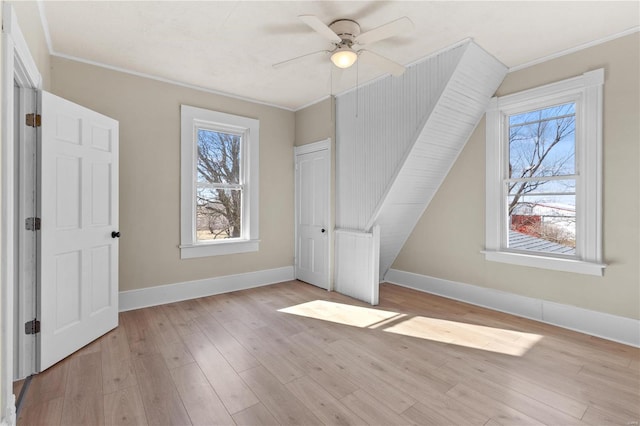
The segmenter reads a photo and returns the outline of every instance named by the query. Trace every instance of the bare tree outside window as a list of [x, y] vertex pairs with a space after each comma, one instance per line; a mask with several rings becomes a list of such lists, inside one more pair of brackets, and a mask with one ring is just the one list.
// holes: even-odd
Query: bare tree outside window
[[576, 182], [575, 145], [575, 102], [509, 116], [509, 174], [507, 180], [508, 198], [507, 203], [511, 230], [568, 247], [575, 247], [575, 186]]
[[198, 128], [197, 185], [196, 201], [197, 205], [197, 240], [203, 240], [239, 238], [242, 232], [242, 204], [241, 159], [242, 139], [240, 135]]

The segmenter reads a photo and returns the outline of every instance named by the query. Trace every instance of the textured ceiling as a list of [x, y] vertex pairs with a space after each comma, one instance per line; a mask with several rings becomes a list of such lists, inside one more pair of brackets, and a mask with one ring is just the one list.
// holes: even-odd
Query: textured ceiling
[[53, 54], [101, 64], [200, 87], [294, 110], [383, 75], [379, 70], [363, 61], [343, 72], [338, 82], [327, 54], [312, 56], [278, 69], [273, 69], [272, 64], [306, 53], [330, 48], [330, 44], [300, 21], [297, 15], [313, 14], [327, 24], [338, 18], [355, 19], [365, 32], [402, 16], [410, 17], [416, 28], [411, 32], [366, 47], [402, 64], [409, 64], [467, 38], [471, 38], [508, 67], [515, 67], [587, 43], [627, 31], [640, 26], [640, 5], [638, 1], [615, 2], [607, 1], [533, 2], [389, 1], [370, 2], [348, 1], [198, 1], [194, 2], [146, 1], [75, 1], [69, 2], [43, 1], [43, 9]]

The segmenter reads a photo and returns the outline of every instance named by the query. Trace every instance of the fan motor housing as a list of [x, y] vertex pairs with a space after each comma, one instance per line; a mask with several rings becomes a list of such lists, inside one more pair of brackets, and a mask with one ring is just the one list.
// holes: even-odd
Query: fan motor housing
[[340, 19], [333, 22], [328, 27], [333, 31], [342, 39], [343, 43], [347, 43], [349, 46], [353, 43], [355, 39], [361, 32], [359, 24], [355, 21], [348, 19]]

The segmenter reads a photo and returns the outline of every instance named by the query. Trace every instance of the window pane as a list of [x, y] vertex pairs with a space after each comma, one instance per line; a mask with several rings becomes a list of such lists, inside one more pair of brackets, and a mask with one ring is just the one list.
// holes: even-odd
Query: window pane
[[524, 195], [556, 194], [576, 193], [576, 183], [575, 179], [563, 179], [561, 180], [533, 181], [517, 182], [508, 182], [509, 194], [514, 196], [514, 202], [518, 202], [520, 197]]
[[575, 174], [575, 103], [561, 105], [509, 116], [509, 178], [556, 176]]
[[575, 195], [509, 195], [508, 199], [509, 213], [509, 234], [508, 247], [514, 249], [560, 254], [575, 254], [576, 230]]
[[197, 129], [198, 141], [197, 181], [200, 183], [235, 184], [240, 184], [241, 162], [241, 136], [234, 134], [219, 132], [206, 129]]
[[203, 241], [219, 239], [241, 238], [241, 209], [242, 191], [239, 189], [223, 189], [197, 188], [196, 224], [197, 223], [196, 233], [198, 241]]

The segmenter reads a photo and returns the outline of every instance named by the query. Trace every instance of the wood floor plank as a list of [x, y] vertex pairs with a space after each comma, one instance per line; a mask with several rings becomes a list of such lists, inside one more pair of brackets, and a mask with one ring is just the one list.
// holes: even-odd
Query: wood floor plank
[[336, 399], [312, 379], [307, 376], [294, 380], [284, 386], [293, 394], [322, 421], [326, 424], [337, 425], [349, 425], [362, 424], [363, 420]]
[[230, 296], [226, 301], [227, 305], [227, 309], [231, 309], [234, 313], [235, 319], [241, 321], [250, 328], [258, 328], [265, 327], [267, 324], [257, 313], [250, 309], [246, 302], [238, 299], [243, 299], [244, 295], [234, 292], [229, 294]]
[[543, 425], [543, 423], [532, 418], [512, 408], [504, 403], [493, 399], [463, 384], [458, 384], [445, 394], [450, 396], [473, 410], [496, 420], [501, 424], [506, 425]]
[[185, 409], [162, 356], [158, 354], [147, 355], [147, 356], [134, 358], [133, 362], [148, 423], [152, 425], [187, 425], [191, 424], [189, 417]]
[[[629, 396], [625, 392], [617, 391], [602, 391], [597, 382], [592, 382], [585, 378], [577, 380], [576, 375], [571, 372], [567, 374], [558, 373], [555, 369], [550, 371], [530, 362], [527, 356], [527, 361], [492, 358], [486, 360], [488, 364], [494, 365], [504, 370], [514, 386], [521, 384], [525, 387], [520, 391], [524, 393], [531, 392], [531, 396], [539, 400], [553, 399], [554, 394], [559, 394], [583, 404], [591, 404], [596, 403], [613, 411], [628, 411], [637, 410], [639, 405], [634, 402], [640, 400], [640, 391], [634, 395]], [[533, 382], [535, 385], [527, 389], [523, 382]], [[570, 408], [570, 404], [564, 407]], [[558, 398], [558, 402], [563, 401]]]
[[369, 349], [364, 349], [360, 346], [345, 340], [339, 340], [327, 346], [337, 350], [345, 357], [349, 357], [353, 360], [365, 366], [374, 374], [384, 380], [392, 382], [397, 387], [413, 395], [417, 395], [434, 390], [444, 393], [452, 387], [448, 382], [432, 377], [426, 377], [406, 372], [395, 364], [386, 362], [382, 359], [376, 356], [376, 352]]
[[69, 374], [66, 387], [61, 422], [66, 425], [99, 424], [104, 424], [104, 412], [102, 366], [102, 351], [92, 352], [79, 352], [71, 356], [69, 360], [69, 369], [74, 374]]
[[54, 399], [60, 398], [64, 399], [69, 370], [70, 357], [59, 362], [52, 367], [40, 373], [34, 375], [23, 404], [23, 410], [33, 404], [45, 402]]
[[165, 305], [159, 307], [169, 320], [178, 334], [182, 336], [188, 335], [200, 331], [192, 318], [184, 312], [184, 311], [181, 307], [181, 303], [172, 303]]
[[111, 358], [118, 359], [126, 358], [130, 356], [130, 349], [125, 328], [122, 326], [118, 326], [100, 339], [100, 349], [103, 354], [108, 354]]
[[591, 383], [598, 383], [602, 389], [609, 389], [624, 390], [628, 392], [634, 393], [638, 391], [638, 384], [640, 381], [640, 373], [625, 367], [620, 367], [593, 363], [585, 365], [577, 375], [578, 380], [584, 378]]
[[93, 425], [98, 426], [104, 424], [104, 397], [101, 391], [99, 392], [92, 392], [76, 393], [65, 396], [62, 412], [61, 421], [61, 425], [69, 426], [76, 425]]
[[239, 412], [233, 415], [235, 423], [239, 426], [247, 426], [270, 425], [276, 425], [277, 421], [269, 411], [261, 402], [255, 405]]
[[137, 385], [136, 375], [134, 370], [132, 358], [130, 357], [119, 359], [113, 357], [108, 354], [103, 354], [102, 361], [102, 366], [103, 392], [106, 394]]
[[418, 402], [403, 412], [403, 417], [418, 425], [444, 425], [473, 426], [486, 425], [488, 420], [486, 415], [476, 413], [472, 416], [468, 414], [465, 410], [461, 410], [452, 406], [443, 405], [434, 410], [433, 401], [430, 401], [430, 405], [428, 405]]
[[148, 425], [140, 392], [138, 385], [109, 393], [104, 395], [104, 402], [105, 426], [143, 426]]
[[394, 386], [372, 374], [358, 362], [349, 356], [344, 357], [344, 353], [337, 352], [331, 346], [335, 341], [330, 344], [324, 344], [322, 339], [315, 339], [312, 333], [301, 333], [292, 337], [305, 344], [321, 357], [334, 369], [342, 376], [355, 385], [360, 388], [376, 394], [379, 393], [385, 397], [380, 399], [397, 413], [401, 413], [417, 401], [407, 392]]
[[231, 297], [227, 294], [220, 294], [213, 297], [207, 297], [199, 299], [198, 302], [205, 310], [209, 314], [215, 318], [222, 324], [226, 321], [232, 321], [236, 319], [232, 307], [225, 302]]
[[175, 368], [189, 364], [195, 362], [191, 354], [184, 343], [181, 341], [168, 344], [160, 347], [159, 350], [165, 360], [167, 366], [170, 370]]
[[104, 340], [105, 336], [102, 336], [86, 345], [74, 353], [75, 357], [76, 356], [84, 355], [89, 354], [101, 352], [102, 340]]
[[154, 336], [151, 324], [148, 321], [148, 316], [143, 309], [120, 313], [120, 322], [126, 333], [131, 355], [134, 357], [141, 357], [149, 355], [160, 354], [159, 350], [155, 342], [156, 338]]
[[484, 374], [476, 374], [467, 377], [464, 382], [465, 385], [475, 390], [481, 394], [490, 396], [493, 399], [500, 401], [508, 401], [508, 406], [544, 424], [561, 424], [566, 426], [583, 424], [580, 420], [586, 411], [587, 405], [584, 406], [584, 410], [577, 410], [578, 416], [574, 417], [554, 407], [562, 404], [554, 403], [554, 406], [548, 405], [524, 394], [513, 390], [506, 384], [494, 382], [492, 376]]
[[415, 422], [409, 420], [393, 411], [380, 401], [364, 390], [359, 389], [354, 392], [342, 398], [340, 401], [358, 416], [363, 419], [365, 423], [373, 425], [397, 425], [410, 424]]
[[259, 365], [258, 361], [252, 356], [250, 352], [241, 345], [239, 341], [228, 332], [216, 319], [209, 315], [196, 317], [194, 321], [200, 329], [216, 347], [219, 351], [237, 372], [243, 371], [247, 369], [255, 367]]
[[254, 391], [260, 400], [276, 419], [278, 424], [289, 425], [319, 425], [324, 424], [282, 384], [268, 371], [264, 367], [260, 366], [240, 373], [241, 377]]
[[192, 320], [198, 317], [209, 314], [205, 306], [203, 306], [201, 302], [202, 298], [198, 298], [196, 299], [186, 300], [178, 303], [178, 308], [181, 312], [183, 316], [189, 320]]
[[103, 393], [107, 394], [136, 385], [137, 383], [131, 357], [131, 353], [125, 329], [120, 326], [108, 333], [100, 339], [100, 346], [102, 366]]
[[300, 357], [304, 357], [307, 362], [304, 370], [306, 374], [319, 384], [333, 396], [338, 400], [356, 391], [360, 388], [350, 381], [336, 368], [329, 363], [323, 355], [324, 351], [313, 351], [310, 346], [304, 344], [305, 338], [305, 332], [292, 336], [289, 340]]
[[595, 426], [614, 425], [636, 426], [636, 425], [640, 424], [640, 417], [618, 412], [606, 410], [598, 407], [590, 406], [585, 413], [582, 419], [584, 423]]
[[331, 362], [342, 371], [345, 376], [352, 382], [361, 388], [370, 390], [376, 394], [385, 395], [385, 397], [381, 400], [397, 413], [401, 413], [416, 402], [415, 398], [399, 386], [395, 386], [392, 384], [371, 373], [369, 369], [354, 360], [350, 357], [345, 357], [343, 353], [336, 351], [329, 345], [324, 348], [324, 352], [330, 355]]
[[[581, 419], [588, 406], [588, 404], [566, 395], [556, 392], [533, 380], [522, 380], [518, 376], [507, 373], [486, 363], [475, 363], [471, 365], [460, 362], [451, 362], [442, 367], [442, 370], [448, 372], [453, 375], [458, 375], [460, 381], [463, 381], [468, 384], [469, 380], [475, 380], [476, 385], [479, 379], [483, 379], [485, 385], [496, 391], [501, 390], [496, 387], [492, 387], [490, 383], [494, 383], [499, 387], [505, 390], [502, 397], [511, 399], [511, 395], [508, 391], [512, 391], [525, 396], [533, 400], [543, 403], [549, 407], [566, 414], [576, 419]], [[563, 422], [569, 422], [571, 418], [565, 418]]]
[[185, 344], [200, 368], [226, 407], [229, 413], [233, 414], [251, 406], [259, 402], [250, 388], [245, 384], [237, 373], [204, 334], [200, 333], [196, 333], [189, 336], [183, 337]]
[[54, 426], [61, 425], [62, 412], [64, 401], [64, 396], [58, 397], [40, 401], [37, 400], [33, 402], [28, 407], [23, 407], [22, 411], [17, 419], [17, 425], [22, 426]]
[[147, 315], [145, 309], [138, 309], [125, 312], [119, 314], [120, 325], [125, 329], [129, 345], [137, 342], [146, 340], [151, 338], [151, 327], [147, 319]]
[[630, 361], [628, 367], [629, 369], [640, 373], [640, 354], [635, 354], [630, 356]]
[[171, 371], [171, 375], [190, 418], [194, 425], [226, 425], [234, 423], [232, 418], [225, 408], [224, 405], [209, 383], [200, 369], [195, 363], [177, 367]]
[[146, 320], [150, 327], [154, 342], [160, 347], [180, 341], [180, 337], [173, 325], [160, 306], [155, 306], [150, 308], [145, 309], [144, 312]]
[[282, 383], [288, 383], [288, 382], [304, 376], [304, 372], [280, 353], [273, 343], [266, 338], [261, 338], [260, 329], [252, 329], [241, 321], [231, 321], [224, 324], [225, 328], [234, 335], [237, 339], [261, 365], [268, 369]]

